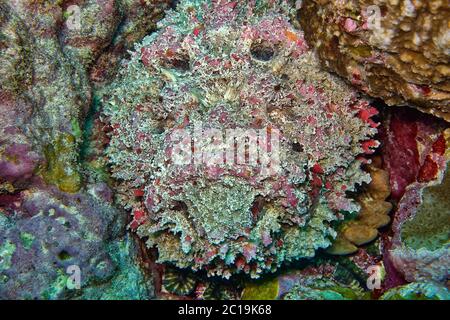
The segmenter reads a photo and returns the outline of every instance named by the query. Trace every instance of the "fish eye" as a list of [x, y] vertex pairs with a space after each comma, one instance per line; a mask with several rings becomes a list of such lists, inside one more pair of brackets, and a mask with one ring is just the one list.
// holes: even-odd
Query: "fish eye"
[[265, 41], [256, 41], [258, 42], [253, 42], [250, 48], [250, 52], [252, 57], [256, 60], [262, 61], [266, 62], [271, 60], [275, 54], [275, 52], [274, 48], [269, 42]]
[[189, 56], [185, 55], [180, 55], [171, 58], [164, 63], [165, 67], [176, 70], [183, 73], [189, 71], [190, 69], [190, 61]]

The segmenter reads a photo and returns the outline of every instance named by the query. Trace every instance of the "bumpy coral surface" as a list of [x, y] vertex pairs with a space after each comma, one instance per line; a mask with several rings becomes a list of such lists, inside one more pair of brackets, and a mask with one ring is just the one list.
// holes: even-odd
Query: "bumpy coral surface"
[[[132, 243], [124, 235], [124, 215], [110, 206], [111, 190], [104, 184], [89, 186], [89, 194], [65, 194], [52, 188], [48, 189], [44, 188], [23, 191], [10, 199], [4, 195], [0, 195], [0, 299], [67, 299], [71, 298], [98, 299], [111, 299], [148, 298], [152, 293], [146, 288], [151, 286], [149, 279], [144, 278], [137, 266], [136, 251]], [[79, 287], [73, 284], [71, 276], [79, 270], [80, 280]]]
[[264, 271], [274, 270], [284, 262], [306, 257], [313, 257], [317, 249], [328, 247], [336, 234], [333, 223], [358, 212], [360, 206], [346, 195], [346, 191], [354, 191], [355, 185], [370, 181], [370, 176], [359, 168], [366, 152], [370, 154], [379, 143], [372, 138], [378, 125], [370, 118], [378, 112], [336, 77], [324, 72], [304, 41], [303, 32], [293, 27], [288, 20], [288, 6], [283, 2], [257, 1], [184, 1], [159, 24], [159, 31], [147, 37], [139, 44], [121, 73], [121, 78], [112, 86], [110, 95], [105, 101], [105, 117], [111, 127], [111, 141], [107, 151], [114, 177], [120, 181], [118, 187], [122, 203], [133, 212], [134, 219], [130, 225], [152, 247], [158, 247], [159, 261], [227, 277], [234, 273], [243, 272], [257, 276]]
[[[23, 0], [11, 1], [0, 0], [0, 299], [103, 298], [150, 298], [153, 294], [153, 282], [146, 280], [138, 266], [137, 252], [131, 237], [124, 235], [126, 222], [119, 210], [112, 206], [111, 192], [95, 175], [87, 176], [81, 161], [80, 146], [87, 150], [89, 131], [83, 132], [84, 124], [92, 100], [103, 81], [107, 82], [115, 72], [115, 62], [121, 59], [133, 43], [152, 30], [168, 1], [108, 0], [52, 1]], [[69, 275], [65, 269], [72, 264], [80, 267], [82, 281], [80, 290], [66, 287]], [[75, 7], [80, 15], [79, 27], [70, 24], [69, 9]], [[93, 196], [102, 192], [106, 197]], [[105, 55], [110, 63], [104, 64]]]
[[435, 281], [445, 283], [448, 279], [450, 267], [450, 248], [449, 239], [450, 229], [448, 199], [447, 194], [450, 180], [448, 171], [441, 184], [427, 187], [419, 184], [412, 184], [399, 204], [399, 210], [397, 220], [393, 227], [398, 231], [394, 239], [393, 247], [390, 252], [390, 256], [396, 268], [402, 272], [408, 281], [420, 281], [431, 279]]
[[397, 287], [388, 291], [379, 298], [382, 300], [450, 300], [450, 295], [448, 289], [444, 286], [438, 283], [430, 282], [414, 282], [403, 286]]
[[381, 98], [390, 105], [413, 105], [422, 111], [450, 120], [450, 70], [449, 66], [450, 40], [449, 28], [450, 8], [448, 1], [434, 0], [419, 0], [415, 1], [405, 0], [354, 0], [344, 1], [322, 0], [304, 0], [299, 11], [300, 22], [305, 29], [308, 41], [315, 46], [320, 57], [331, 70], [339, 74], [368, 94]]
[[349, 300], [370, 299], [371, 293], [366, 287], [366, 280], [367, 276], [363, 270], [358, 271], [358, 267], [348, 259], [348, 257], [332, 261], [323, 259], [323, 257], [318, 257], [314, 259], [317, 264], [312, 263], [298, 270], [292, 269], [286, 272], [281, 272], [277, 276], [250, 282], [246, 284], [241, 297], [244, 300], [272, 300], [276, 299], [295, 300]]
[[[388, 265], [392, 263], [402, 276], [408, 281], [426, 281], [431, 280], [444, 283], [447, 279], [450, 266], [450, 247], [448, 242], [450, 231], [449, 219], [450, 213], [447, 198], [449, 178], [448, 168], [449, 133], [448, 124], [411, 110], [405, 109], [388, 117], [383, 130], [385, 151], [384, 156], [390, 176], [392, 190], [391, 199], [398, 202], [393, 217], [392, 229], [393, 237], [386, 238], [384, 257]], [[409, 167], [406, 171], [404, 163]]]
[[361, 207], [359, 214], [356, 220], [352, 220], [342, 225], [337, 237], [332, 246], [327, 249], [327, 253], [344, 255], [358, 251], [358, 245], [362, 245], [372, 241], [377, 237], [378, 233], [377, 229], [386, 226], [390, 221], [388, 214], [392, 208], [392, 204], [384, 200], [390, 195], [389, 176], [386, 170], [381, 169], [381, 159], [377, 157], [372, 159], [373, 163], [367, 166], [367, 170], [371, 173], [371, 182], [363, 193], [356, 198]]

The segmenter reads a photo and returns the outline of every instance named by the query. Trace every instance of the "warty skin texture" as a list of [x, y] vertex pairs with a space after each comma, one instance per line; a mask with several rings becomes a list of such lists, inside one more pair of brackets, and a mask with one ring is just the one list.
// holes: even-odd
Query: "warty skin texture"
[[[111, 86], [111, 93], [105, 98], [104, 119], [111, 125], [110, 144], [107, 150], [113, 175], [118, 181], [119, 201], [134, 214], [131, 228], [147, 241], [147, 246], [158, 248], [159, 262], [170, 263], [182, 268], [205, 269], [211, 275], [229, 276], [242, 272], [257, 277], [265, 271], [274, 271], [284, 262], [314, 256], [317, 249], [328, 247], [336, 234], [333, 223], [359, 212], [358, 204], [346, 197], [346, 191], [354, 190], [355, 185], [370, 181], [370, 176], [360, 168], [364, 153], [371, 153], [379, 144], [372, 138], [377, 125], [370, 117], [378, 112], [338, 78], [323, 71], [304, 40], [302, 31], [294, 28], [286, 17], [290, 7], [284, 2], [250, 1], [184, 1], [159, 24], [159, 31], [147, 37], [137, 45], [130, 61], [126, 62], [118, 81]], [[177, 152], [173, 137], [179, 128], [191, 132], [200, 125], [205, 129], [218, 129], [221, 133], [228, 129], [262, 129], [266, 132], [280, 132], [280, 170], [262, 170], [261, 166], [239, 165], [233, 162], [175, 165], [173, 155]], [[207, 142], [193, 137], [194, 150], [200, 150]], [[262, 141], [258, 146], [265, 149]]]

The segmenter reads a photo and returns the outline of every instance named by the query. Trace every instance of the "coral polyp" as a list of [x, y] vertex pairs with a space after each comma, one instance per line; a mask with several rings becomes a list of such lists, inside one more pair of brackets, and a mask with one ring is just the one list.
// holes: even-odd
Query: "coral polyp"
[[170, 293], [175, 294], [182, 296], [189, 295], [195, 289], [197, 280], [195, 278], [191, 273], [177, 270], [166, 270], [164, 274], [163, 283], [164, 289]]
[[370, 175], [361, 169], [361, 164], [379, 143], [373, 139], [377, 124], [370, 118], [378, 112], [340, 79], [324, 71], [304, 40], [303, 33], [289, 22], [289, 6], [283, 1], [181, 1], [175, 11], [169, 11], [156, 32], [147, 37], [137, 46], [105, 99], [104, 117], [111, 127], [110, 142], [107, 151], [113, 175], [118, 181], [119, 201], [134, 214], [130, 227], [146, 240], [147, 246], [158, 248], [158, 261], [193, 270], [207, 270], [209, 275], [229, 276], [242, 272], [258, 278], [263, 272], [274, 271], [285, 262], [313, 257], [318, 249], [329, 247], [336, 236], [335, 223], [357, 214], [360, 206], [345, 193], [355, 190], [355, 186], [370, 181]]

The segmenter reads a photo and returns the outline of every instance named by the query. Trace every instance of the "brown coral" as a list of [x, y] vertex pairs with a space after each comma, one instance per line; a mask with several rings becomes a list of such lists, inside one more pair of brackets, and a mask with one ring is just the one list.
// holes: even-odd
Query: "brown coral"
[[450, 7], [448, 1], [435, 0], [421, 1], [397, 0], [393, 1], [383, 0], [379, 1], [367, 0], [333, 1], [325, 0], [305, 0], [299, 13], [300, 21], [308, 41], [316, 46], [318, 54], [330, 69], [336, 72], [370, 95], [384, 99], [389, 105], [412, 104], [420, 110], [450, 120], [450, 102], [449, 31]]
[[366, 167], [371, 176], [372, 180], [368, 186], [366, 191], [358, 197], [358, 203], [362, 206], [357, 219], [346, 223], [342, 227], [334, 243], [327, 251], [332, 254], [341, 255], [356, 252], [359, 246], [372, 241], [378, 236], [378, 228], [385, 226], [390, 222], [389, 213], [392, 208], [392, 204], [384, 200], [390, 195], [389, 177], [388, 172], [381, 168], [381, 162], [380, 158], [375, 158], [372, 163]]

